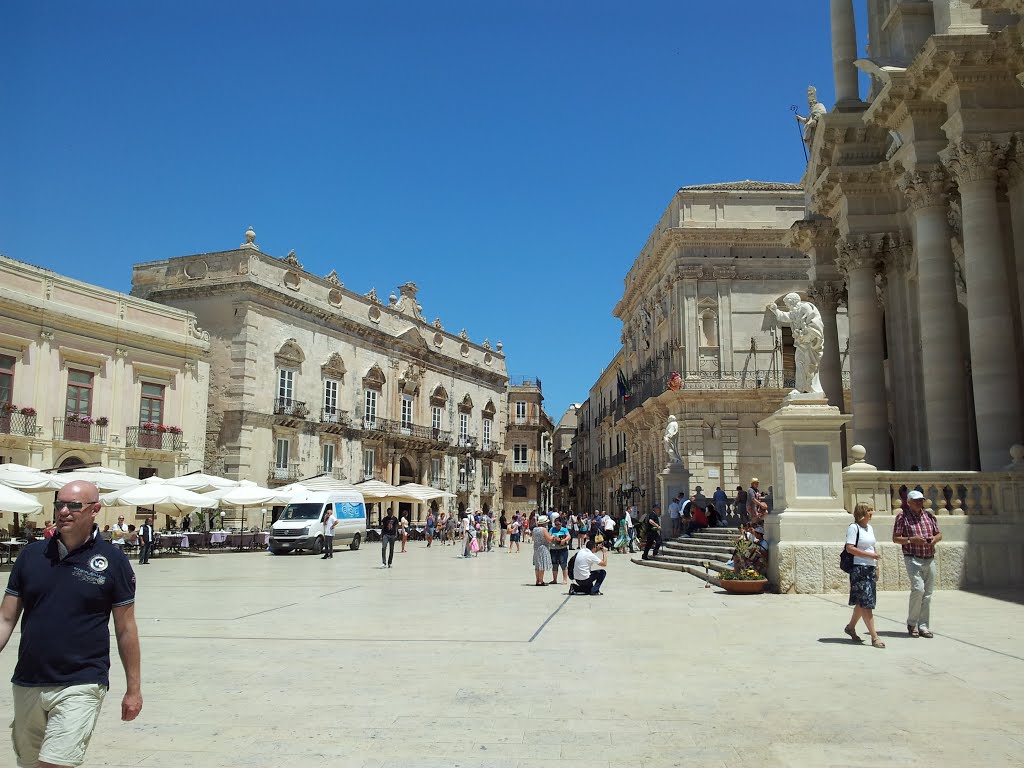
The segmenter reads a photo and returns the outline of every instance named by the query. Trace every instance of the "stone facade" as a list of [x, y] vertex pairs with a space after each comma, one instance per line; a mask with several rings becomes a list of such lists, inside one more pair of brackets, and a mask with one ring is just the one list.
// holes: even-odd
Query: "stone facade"
[[[0, 426], [0, 456], [6, 461], [42, 468], [100, 464], [137, 477], [170, 477], [203, 468], [209, 374], [209, 334], [199, 327], [195, 314], [90, 285], [22, 262], [0, 256]], [[103, 524], [116, 521], [117, 509], [104, 510], [97, 519]]]
[[[372, 290], [363, 295], [345, 286], [334, 271], [322, 278], [305, 271], [293, 251], [282, 259], [260, 252], [250, 228], [246, 243], [234, 250], [180, 257], [135, 265], [133, 294], [193, 311], [210, 333], [212, 374], [206, 447], [206, 467], [229, 477], [276, 485], [323, 473], [354, 483], [373, 478], [394, 484], [416, 481], [458, 494], [448, 504], [450, 509], [494, 507], [500, 505], [502, 448], [505, 433], [504, 400], [507, 378], [502, 343], [472, 342], [465, 330], [454, 333], [425, 318], [414, 283], [406, 283], [384, 301]], [[426, 518], [426, 505], [400, 505], [416, 521]]]
[[[756, 474], [766, 489], [771, 482], [767, 434], [757, 424], [780, 406], [783, 397], [795, 384], [794, 346], [789, 329], [761, 330], [766, 306], [793, 290], [814, 301], [822, 312], [831, 349], [822, 366], [822, 381], [831, 402], [842, 409], [845, 399], [846, 318], [841, 287], [832, 282], [811, 283], [812, 260], [797, 248], [791, 227], [803, 217], [803, 191], [793, 184], [748, 181], [685, 187], [679, 190], [624, 279], [624, 293], [613, 313], [623, 321], [622, 346], [590, 390], [575, 441], [580, 484], [588, 488], [583, 510], [619, 508], [634, 502], [643, 509], [659, 500], [657, 474], [668, 462], [662, 438], [668, 414], [676, 414], [680, 427], [680, 447], [691, 488], [699, 484], [710, 494], [719, 485], [730, 494]], [[671, 372], [680, 373], [678, 390], [667, 387]]]
[[553, 424], [543, 408], [543, 396], [541, 379], [534, 377], [519, 377], [511, 379], [507, 399], [507, 428], [505, 442], [505, 459], [503, 479], [503, 508], [509, 517], [516, 512], [528, 514], [536, 510], [548, 511], [554, 505], [555, 472], [553, 465], [552, 438]]
[[555, 476], [552, 507], [557, 510], [569, 512], [577, 509], [576, 500], [575, 477], [573, 458], [573, 443], [578, 429], [580, 404], [571, 404], [566, 410], [555, 426], [552, 438], [553, 448], [553, 463]]

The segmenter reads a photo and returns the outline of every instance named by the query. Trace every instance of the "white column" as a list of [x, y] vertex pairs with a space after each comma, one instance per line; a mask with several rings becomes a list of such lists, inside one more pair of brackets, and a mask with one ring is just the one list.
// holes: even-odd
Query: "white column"
[[947, 219], [947, 200], [948, 178], [940, 169], [925, 173], [907, 174], [898, 182], [909, 204], [909, 216], [913, 228], [917, 269], [918, 306], [925, 419], [928, 454], [924, 468], [929, 470], [970, 469], [970, 439], [967, 409], [968, 397], [964, 355], [960, 344], [954, 264]]
[[810, 299], [818, 309], [822, 318], [824, 329], [824, 350], [819, 373], [822, 386], [828, 398], [829, 404], [844, 411], [844, 399], [837, 319], [837, 311], [843, 297], [843, 289], [841, 285], [825, 281], [816, 281], [811, 287], [808, 293]]
[[853, 411], [854, 442], [863, 445], [867, 451], [868, 460], [880, 469], [891, 469], [891, 458], [888, 421], [888, 407], [883, 365], [883, 334], [882, 313], [877, 302], [875, 275], [879, 249], [885, 236], [864, 236], [840, 243], [839, 267], [847, 274]]
[[972, 372], [979, 453], [982, 471], [995, 471], [1006, 465], [1009, 447], [1021, 441], [1021, 395], [1015, 349], [1012, 337], [1008, 336], [1008, 319], [1011, 315], [1010, 285], [997, 201], [996, 174], [1006, 148], [986, 137], [975, 140], [961, 138], [941, 153], [942, 160], [956, 177], [961, 194], [963, 240], [965, 255], [965, 274], [968, 293], [968, 317]]
[[1014, 250], [1013, 262], [1021, 314], [1021, 326], [1024, 330], [1024, 135], [1015, 141], [1015, 153], [1007, 161], [1007, 194], [1009, 202]]
[[836, 104], [859, 101], [858, 71], [854, 64], [857, 54], [857, 44], [853, 0], [831, 0], [831, 21], [832, 51]]

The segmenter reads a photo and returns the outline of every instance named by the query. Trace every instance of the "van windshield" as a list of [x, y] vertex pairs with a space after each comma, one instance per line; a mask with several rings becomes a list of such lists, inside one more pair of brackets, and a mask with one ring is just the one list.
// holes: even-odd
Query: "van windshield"
[[289, 504], [279, 518], [281, 520], [315, 520], [319, 519], [323, 504], [318, 503], [301, 503], [297, 504]]

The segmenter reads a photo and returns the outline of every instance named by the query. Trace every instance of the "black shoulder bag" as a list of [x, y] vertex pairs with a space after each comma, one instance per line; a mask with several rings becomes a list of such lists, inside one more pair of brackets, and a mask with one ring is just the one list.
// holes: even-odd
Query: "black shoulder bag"
[[[846, 548], [845, 544], [840, 556], [840, 566], [841, 570], [847, 573], [850, 573], [854, 564], [854, 557]], [[859, 525], [857, 525], [857, 533], [855, 547], [859, 547]]]

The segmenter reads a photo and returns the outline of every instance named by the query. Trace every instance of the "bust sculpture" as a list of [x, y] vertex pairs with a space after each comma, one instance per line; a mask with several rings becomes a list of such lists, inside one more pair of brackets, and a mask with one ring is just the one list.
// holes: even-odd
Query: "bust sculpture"
[[826, 107], [817, 100], [815, 87], [812, 85], [807, 88], [807, 95], [809, 110], [809, 115], [804, 117], [797, 114], [796, 119], [805, 126], [803, 136], [805, 143], [810, 144], [813, 138], [814, 129], [815, 129], [821, 116], [827, 113]]
[[679, 428], [677, 420], [674, 415], [670, 415], [666, 425], [663, 439], [669, 456], [669, 463], [683, 463], [679, 449], [679, 438], [678, 434]]
[[796, 372], [796, 388], [792, 394], [801, 393], [823, 394], [819, 372], [824, 346], [824, 327], [820, 313], [816, 306], [810, 302], [801, 300], [797, 293], [789, 293], [782, 299], [788, 311], [781, 311], [775, 303], [767, 305], [766, 316], [770, 313], [775, 325], [787, 325], [792, 328], [795, 350]]

